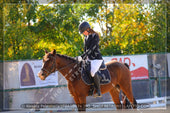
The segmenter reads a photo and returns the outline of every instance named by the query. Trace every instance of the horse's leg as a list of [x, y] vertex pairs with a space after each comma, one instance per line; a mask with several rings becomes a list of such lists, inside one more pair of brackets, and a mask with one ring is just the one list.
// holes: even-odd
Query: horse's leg
[[123, 109], [130, 109], [131, 107], [131, 105], [126, 96], [122, 91], [122, 105]]
[[124, 84], [123, 87], [120, 83], [120, 87], [124, 93], [125, 94], [132, 105], [132, 106], [135, 110], [137, 107], [137, 103], [134, 97], [133, 98], [133, 94], [131, 84]]
[[[86, 97], [82, 98], [84, 97], [79, 98], [75, 93], [73, 96], [73, 98], [77, 107], [78, 111], [85, 111], [86, 109]], [[84, 101], [84, 99], [85, 99], [85, 100]]]
[[75, 93], [73, 96], [73, 97], [76, 105], [78, 109], [78, 111], [85, 111], [86, 109], [86, 97], [82, 98], [84, 97], [79, 98]]
[[79, 96], [79, 101], [80, 103], [78, 105], [78, 111], [86, 111], [86, 96], [81, 96], [80, 98]]
[[133, 109], [137, 109], [137, 102], [135, 98], [133, 98], [133, 106], [132, 104]]
[[80, 104], [79, 99], [77, 96], [73, 96], [73, 98], [78, 109], [79, 112], [79, 102]]
[[70, 93], [72, 96], [74, 100], [77, 107], [78, 111], [81, 111], [79, 98], [76, 93], [74, 87], [72, 86], [73, 85], [68, 82], [68, 88], [70, 92]]
[[114, 103], [115, 103], [117, 109], [122, 109], [122, 107], [119, 97], [119, 91], [115, 88], [114, 88], [110, 90], [110, 94]]

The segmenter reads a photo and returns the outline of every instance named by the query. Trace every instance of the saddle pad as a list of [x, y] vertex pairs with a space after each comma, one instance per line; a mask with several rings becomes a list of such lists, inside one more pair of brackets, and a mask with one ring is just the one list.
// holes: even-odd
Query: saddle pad
[[[103, 85], [110, 83], [111, 78], [110, 75], [110, 74], [107, 68], [103, 70], [100, 70], [97, 72], [99, 76], [100, 80], [100, 84]], [[91, 73], [82, 73], [82, 80], [88, 85], [92, 85], [93, 81], [93, 79], [90, 74]]]

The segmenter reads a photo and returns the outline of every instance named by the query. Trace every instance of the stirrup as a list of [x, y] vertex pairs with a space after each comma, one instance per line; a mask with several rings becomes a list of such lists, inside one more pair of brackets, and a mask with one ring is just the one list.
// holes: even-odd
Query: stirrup
[[100, 94], [100, 95], [96, 93], [97, 94], [94, 94], [95, 99], [97, 97], [102, 97], [102, 94]]
[[95, 99], [97, 97], [102, 97], [102, 95], [100, 91], [99, 93], [96, 89], [96, 93], [94, 95]]

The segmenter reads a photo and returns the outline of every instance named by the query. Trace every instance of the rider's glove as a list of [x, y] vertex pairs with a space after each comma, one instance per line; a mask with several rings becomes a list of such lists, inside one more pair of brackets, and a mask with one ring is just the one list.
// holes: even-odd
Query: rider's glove
[[80, 56], [78, 56], [77, 59], [79, 62], [82, 61], [82, 57]]

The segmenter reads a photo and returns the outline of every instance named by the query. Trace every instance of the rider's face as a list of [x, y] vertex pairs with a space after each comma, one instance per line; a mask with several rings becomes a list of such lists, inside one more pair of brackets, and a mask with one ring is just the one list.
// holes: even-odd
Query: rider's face
[[89, 34], [86, 30], [85, 32], [84, 30], [83, 35], [87, 36]]

